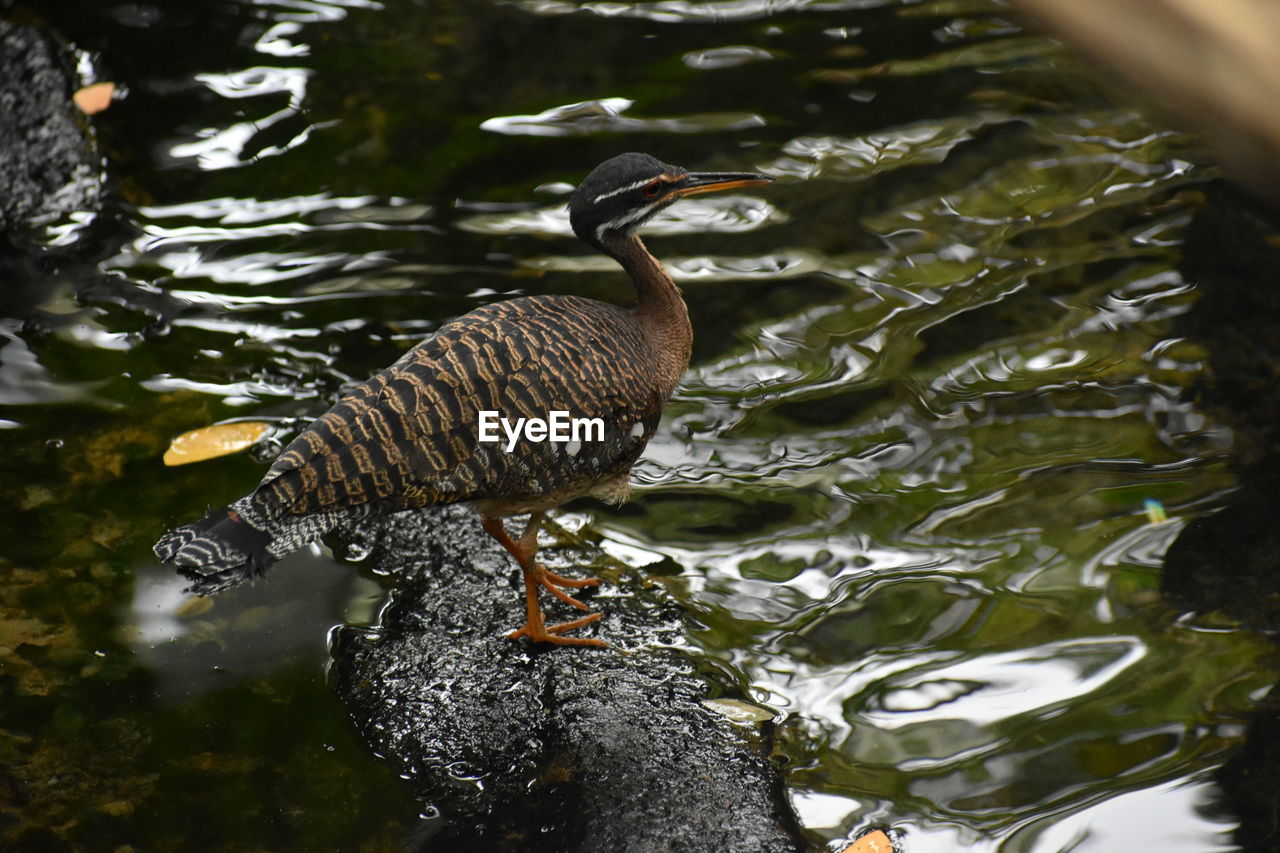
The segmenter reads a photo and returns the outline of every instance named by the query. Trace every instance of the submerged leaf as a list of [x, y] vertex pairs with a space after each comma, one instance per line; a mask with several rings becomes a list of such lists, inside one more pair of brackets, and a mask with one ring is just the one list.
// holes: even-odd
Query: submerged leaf
[[174, 466], [196, 462], [231, 454], [250, 447], [270, 432], [270, 424], [263, 422], [244, 421], [214, 425], [186, 432], [173, 439], [163, 457], [164, 465]]
[[115, 90], [115, 84], [111, 82], [100, 82], [79, 89], [73, 96], [74, 103], [85, 115], [93, 115], [103, 111], [110, 106]]

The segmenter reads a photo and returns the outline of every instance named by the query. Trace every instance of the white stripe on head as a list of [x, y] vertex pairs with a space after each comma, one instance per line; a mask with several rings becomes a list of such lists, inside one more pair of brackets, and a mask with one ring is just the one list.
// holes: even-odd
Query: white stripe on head
[[622, 230], [629, 224], [645, 218], [652, 214], [657, 207], [665, 200], [658, 199], [643, 207], [632, 210], [618, 217], [603, 223], [597, 227], [595, 235], [598, 242], [602, 242], [605, 230]]
[[623, 193], [637, 189], [651, 182], [654, 179], [647, 177], [632, 184], [603, 193], [598, 195], [592, 199], [592, 203], [598, 203], [603, 200]]
[[592, 200], [593, 204], [598, 203], [603, 200], [620, 194], [640, 188], [654, 181], [670, 182], [675, 182], [681, 180], [683, 176], [678, 174], [674, 175], [672, 174], [665, 173], [643, 179], [629, 185], [606, 192], [595, 196]]

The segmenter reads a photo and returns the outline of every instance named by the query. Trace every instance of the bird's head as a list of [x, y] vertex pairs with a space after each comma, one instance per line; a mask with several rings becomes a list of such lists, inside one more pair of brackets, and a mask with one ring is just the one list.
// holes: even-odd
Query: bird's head
[[765, 183], [773, 179], [756, 173], [692, 173], [680, 167], [666, 164], [644, 153], [626, 153], [615, 156], [596, 167], [578, 187], [570, 198], [569, 209], [571, 224], [578, 237], [598, 249], [608, 252], [610, 246], [629, 239], [639, 227], [657, 212], [685, 196]]

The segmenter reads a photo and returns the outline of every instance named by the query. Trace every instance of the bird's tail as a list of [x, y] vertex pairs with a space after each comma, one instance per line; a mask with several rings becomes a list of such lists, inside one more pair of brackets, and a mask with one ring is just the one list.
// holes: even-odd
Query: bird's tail
[[174, 564], [182, 575], [193, 581], [191, 591], [205, 596], [235, 586], [246, 580], [262, 574], [278, 558], [270, 547], [276, 537], [253, 525], [242, 516], [239, 502], [235, 505], [212, 510], [202, 519], [167, 532], [153, 547], [161, 561]]

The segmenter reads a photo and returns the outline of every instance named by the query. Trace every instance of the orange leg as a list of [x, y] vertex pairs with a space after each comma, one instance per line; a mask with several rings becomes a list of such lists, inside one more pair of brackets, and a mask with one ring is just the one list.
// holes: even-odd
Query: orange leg
[[526, 635], [531, 641], [558, 644], [604, 647], [608, 644], [601, 639], [560, 636], [561, 634], [597, 621], [603, 616], [599, 613], [591, 613], [581, 618], [560, 624], [546, 625], [538, 597], [540, 587], [545, 588], [558, 599], [581, 610], [588, 610], [587, 605], [569, 595], [561, 587], [582, 588], [599, 584], [599, 578], [570, 579], [551, 572], [535, 561], [538, 527], [542, 518], [542, 512], [531, 513], [528, 524], [518, 542], [511, 539], [499, 518], [482, 516], [482, 527], [511, 554], [523, 571], [527, 612], [526, 624], [508, 635], [512, 640]]

